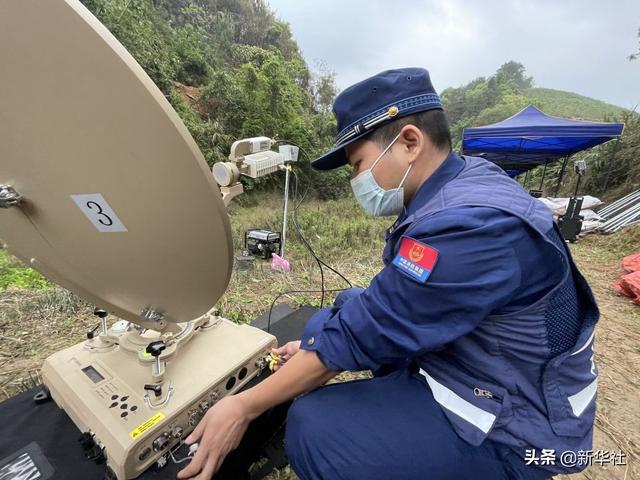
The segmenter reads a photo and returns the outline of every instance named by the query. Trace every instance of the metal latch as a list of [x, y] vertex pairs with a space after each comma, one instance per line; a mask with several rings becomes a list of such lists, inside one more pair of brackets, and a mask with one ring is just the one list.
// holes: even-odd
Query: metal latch
[[23, 196], [19, 193], [10, 185], [0, 184], [0, 208], [8, 208], [13, 207], [19, 205], [23, 198]]
[[140, 316], [143, 320], [146, 320], [156, 322], [160, 322], [165, 317], [161, 312], [157, 311], [152, 307], [148, 306], [141, 311]]

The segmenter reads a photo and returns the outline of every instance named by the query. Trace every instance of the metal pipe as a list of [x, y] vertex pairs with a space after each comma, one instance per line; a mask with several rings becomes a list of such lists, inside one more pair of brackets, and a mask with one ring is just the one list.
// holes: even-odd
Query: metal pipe
[[636, 199], [640, 199], [640, 190], [630, 193], [608, 205], [601, 209], [598, 213], [602, 215], [606, 215], [611, 212], [618, 209], [622, 206]]
[[614, 209], [604, 213], [599, 212], [597, 213], [606, 219], [607, 219], [611, 218], [616, 215], [622, 211], [631, 207], [638, 202], [632, 201], [625, 204], [623, 204], [618, 207]]
[[609, 231], [615, 229], [621, 228], [631, 221], [640, 216], [640, 203], [626, 210], [604, 223], [600, 228], [604, 231]]
[[623, 204], [628, 202], [632, 200], [640, 195], [640, 190], [636, 190], [635, 192], [632, 192], [619, 199], [614, 202], [611, 203], [602, 209], [601, 211], [607, 211], [612, 210]]
[[623, 216], [627, 213], [639, 207], [640, 207], [640, 203], [636, 203], [628, 206], [626, 208], [622, 209], [610, 219], [619, 218]]
[[626, 223], [629, 219], [631, 217], [635, 217], [635, 216], [639, 211], [640, 213], [640, 205], [638, 205], [626, 211], [626, 212], [618, 222], [618, 224], [622, 223]]
[[624, 221], [627, 217], [640, 210], [640, 205], [633, 207], [622, 212], [606, 222], [605, 221], [605, 225], [612, 226], [614, 226]]
[[602, 225], [602, 228], [605, 229], [611, 227], [615, 225], [621, 220], [622, 220], [627, 213], [625, 210], [624, 212], [623, 212], [608, 220]]
[[623, 211], [633, 207], [639, 203], [640, 198], [633, 201], [629, 202], [623, 205], [611, 212], [606, 215], [607, 217], [611, 217]]
[[288, 204], [289, 190], [290, 171], [291, 167], [290, 165], [285, 165], [285, 175], [284, 202], [283, 223], [281, 241], [280, 256], [284, 258], [285, 254], [286, 231], [287, 225]]
[[611, 208], [612, 208], [632, 197], [640, 193], [640, 190], [636, 190], [638, 191], [633, 191], [626, 195], [620, 198], [619, 198], [604, 208], [602, 209], [605, 210]]
[[614, 232], [626, 227], [630, 224], [635, 222], [636, 219], [640, 219], [640, 210], [636, 211], [633, 215], [629, 217], [623, 222], [621, 222], [616, 225], [605, 230], [605, 232], [609, 233], [610, 232]]
[[625, 225], [633, 220], [639, 215], [640, 215], [640, 207], [639, 207], [626, 214], [626, 215], [616, 222], [616, 227], [620, 227]]

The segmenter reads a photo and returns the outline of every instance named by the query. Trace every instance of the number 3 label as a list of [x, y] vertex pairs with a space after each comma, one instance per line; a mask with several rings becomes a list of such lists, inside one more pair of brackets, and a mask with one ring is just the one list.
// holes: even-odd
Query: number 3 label
[[120, 220], [100, 193], [93, 194], [71, 195], [71, 198], [80, 209], [99, 231], [104, 233], [109, 232], [126, 232], [127, 230]]

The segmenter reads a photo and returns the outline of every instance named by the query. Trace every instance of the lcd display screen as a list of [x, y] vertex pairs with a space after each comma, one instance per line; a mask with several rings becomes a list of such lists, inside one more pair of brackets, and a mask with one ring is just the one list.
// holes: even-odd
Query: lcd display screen
[[88, 367], [82, 368], [82, 370], [94, 383], [98, 383], [105, 379], [104, 378], [95, 368], [91, 366], [86, 366]]

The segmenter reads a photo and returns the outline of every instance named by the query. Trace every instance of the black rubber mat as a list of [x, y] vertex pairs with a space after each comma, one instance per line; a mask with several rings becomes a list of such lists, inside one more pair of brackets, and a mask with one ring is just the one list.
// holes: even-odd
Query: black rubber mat
[[[0, 404], [0, 417], [2, 424], [0, 439], [0, 465], [17, 457], [28, 447], [34, 449], [33, 443], [44, 456], [41, 467], [43, 472], [50, 466], [54, 470], [52, 478], [63, 480], [100, 480], [105, 478], [105, 466], [86, 458], [79, 441], [81, 434], [63, 410], [59, 409], [53, 401], [36, 404], [32, 397], [40, 390], [36, 388], [14, 397]], [[248, 479], [247, 469], [261, 454], [264, 447], [282, 425], [286, 416], [288, 405], [282, 405], [258, 417], [251, 425], [238, 449], [229, 456], [218, 474], [216, 480], [239, 480]], [[280, 344], [299, 338], [309, 317], [317, 310], [312, 307], [306, 306], [289, 313], [283, 306], [272, 312], [271, 333], [277, 337]], [[162, 470], [156, 470], [152, 467], [139, 477], [143, 480], [160, 479], [175, 479], [177, 473], [185, 464], [179, 465], [169, 462]], [[268, 372], [264, 371], [263, 375], [253, 380], [246, 388], [266, 378]], [[31, 460], [37, 465], [38, 455], [31, 455]]]

